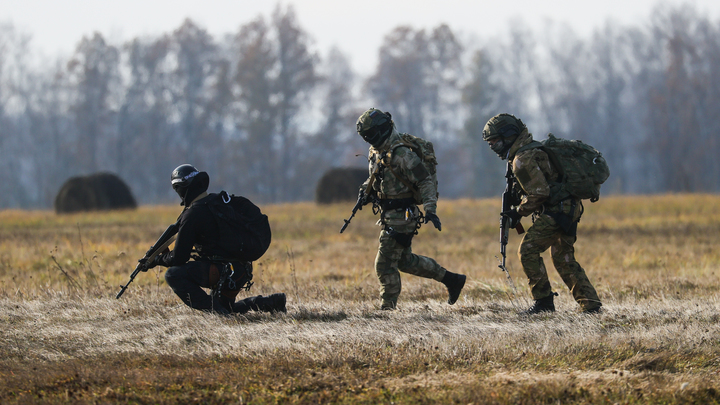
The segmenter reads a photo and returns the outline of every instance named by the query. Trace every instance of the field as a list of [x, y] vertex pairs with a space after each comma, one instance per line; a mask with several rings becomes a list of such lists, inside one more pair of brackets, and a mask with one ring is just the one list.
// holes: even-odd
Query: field
[[438, 212], [443, 224], [442, 233], [424, 225], [413, 245], [414, 252], [434, 257], [446, 268], [469, 276], [458, 304], [447, 306], [445, 288], [435, 281], [404, 275], [398, 311], [379, 311], [378, 284], [373, 268], [379, 230], [369, 209], [360, 211], [344, 234], [337, 233], [353, 204], [318, 206], [310, 203], [265, 206], [275, 236], [270, 251], [255, 264], [253, 295], [282, 291], [288, 294], [288, 314], [251, 313], [244, 316], [222, 317], [190, 310], [165, 286], [161, 267], [139, 275], [120, 301], [114, 297], [146, 250], [179, 213], [180, 207], [145, 207], [132, 211], [57, 216], [51, 212], [0, 211], [0, 403], [353, 403], [478, 403], [514, 404], [547, 403], [720, 403], [720, 195], [668, 195], [648, 197], [607, 197], [594, 204], [587, 203], [575, 252], [603, 301], [605, 311], [599, 315], [582, 315], [552, 266], [548, 266], [559, 312], [526, 318], [516, 313], [530, 305], [529, 292], [516, 255], [520, 237], [512, 233], [507, 258], [516, 291], [498, 268], [498, 199], [441, 201]]

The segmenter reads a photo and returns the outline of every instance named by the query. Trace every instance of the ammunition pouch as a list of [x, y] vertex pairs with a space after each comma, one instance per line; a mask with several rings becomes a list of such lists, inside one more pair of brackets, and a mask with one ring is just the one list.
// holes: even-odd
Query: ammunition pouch
[[571, 236], [576, 236], [577, 232], [577, 221], [572, 221], [572, 217], [566, 214], [562, 213], [555, 213], [545, 212], [545, 214], [549, 216], [555, 220], [558, 225], [566, 235]]
[[[547, 206], [543, 213], [552, 218], [567, 236], [576, 236], [579, 217], [577, 221], [573, 220], [577, 206], [577, 201], [574, 199], [566, 199], [555, 205], [550, 208]], [[563, 210], [563, 204], [569, 201], [571, 205], [570, 213], [565, 213]]]
[[248, 291], [253, 284], [251, 281], [253, 276], [252, 271], [252, 263], [244, 261], [233, 261], [212, 259], [209, 271], [209, 281], [212, 286], [212, 295], [226, 298], [233, 301], [239, 292], [242, 290]]
[[388, 227], [385, 232], [400, 245], [406, 248], [411, 246], [412, 240], [417, 231], [412, 233], [400, 233], [396, 231], [392, 228]]

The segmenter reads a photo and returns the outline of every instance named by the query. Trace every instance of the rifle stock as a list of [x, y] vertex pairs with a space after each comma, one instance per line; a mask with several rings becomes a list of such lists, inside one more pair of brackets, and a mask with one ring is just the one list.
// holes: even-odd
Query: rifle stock
[[121, 289], [116, 296], [116, 300], [120, 298], [134, 279], [145, 267], [147, 262], [151, 261], [174, 242], [180, 225], [176, 223], [169, 226], [158, 239], [138, 262], [139, 262], [135, 269], [132, 273], [129, 280], [125, 285], [121, 286]]

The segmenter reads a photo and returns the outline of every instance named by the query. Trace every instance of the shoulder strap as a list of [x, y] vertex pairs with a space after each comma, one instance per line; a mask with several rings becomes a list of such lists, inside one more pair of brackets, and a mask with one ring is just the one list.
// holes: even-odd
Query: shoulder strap
[[559, 174], [557, 182], [562, 182], [565, 176], [565, 173], [563, 167], [560, 162], [555, 152], [550, 148], [541, 147], [541, 149], [547, 154], [549, 159], [551, 163], [558, 172]]
[[547, 154], [551, 164], [559, 173], [558, 182], [562, 182], [565, 173], [561, 164], [557, 156], [551, 148], [547, 148], [544, 144], [538, 141], [535, 141], [523, 146], [516, 151], [516, 155], [521, 152], [526, 151], [532, 149], [540, 149]]
[[[379, 152], [376, 149], [374, 153], [381, 157], [379, 158], [379, 162], [377, 162], [376, 169], [372, 172], [368, 182], [368, 184], [364, 192], [365, 195], [369, 195], [372, 191], [378, 178], [380, 177], [380, 172], [384, 166], [384, 154]], [[375, 191], [379, 192], [381, 190], [377, 189]]]
[[533, 141], [528, 144], [523, 146], [516, 151], [516, 154], [527, 150], [539, 148], [543, 148], [544, 151], [543, 145], [541, 142], [537, 141]]

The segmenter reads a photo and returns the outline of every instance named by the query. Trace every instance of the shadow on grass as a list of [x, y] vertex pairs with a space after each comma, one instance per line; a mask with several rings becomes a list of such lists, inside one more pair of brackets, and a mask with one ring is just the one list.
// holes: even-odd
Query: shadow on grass
[[288, 314], [288, 316], [297, 321], [308, 321], [331, 322], [338, 322], [347, 319], [348, 315], [343, 311], [332, 311], [326, 312], [326, 311], [310, 309], [299, 306], [298, 310]]

